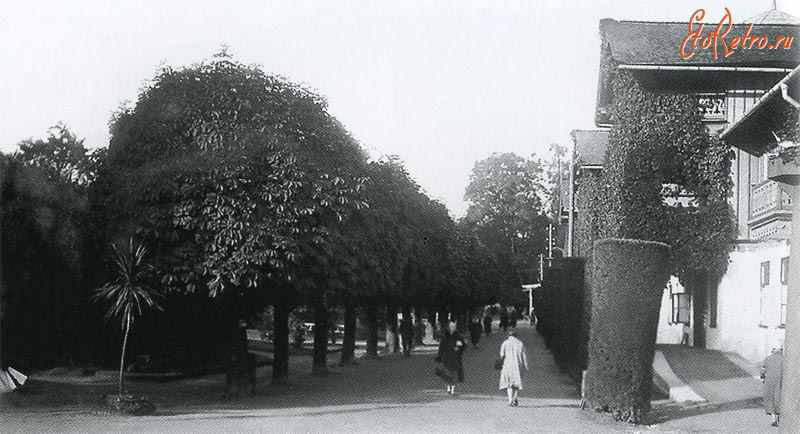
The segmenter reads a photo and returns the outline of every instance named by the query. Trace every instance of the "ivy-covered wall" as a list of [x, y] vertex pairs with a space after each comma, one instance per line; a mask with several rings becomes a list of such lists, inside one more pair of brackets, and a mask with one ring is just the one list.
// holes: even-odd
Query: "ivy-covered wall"
[[[670, 272], [684, 279], [690, 273], [699, 271], [720, 277], [727, 268], [729, 247], [736, 237], [733, 211], [728, 202], [733, 186], [730, 174], [733, 153], [730, 148], [709, 133], [702, 122], [695, 98], [690, 95], [654, 94], [643, 91], [628, 72], [614, 68], [613, 61], [605, 54], [601, 68], [608, 68], [613, 88], [613, 97], [610, 107], [611, 129], [604, 167], [601, 173], [591, 172], [579, 177], [577, 187], [576, 255], [590, 257], [593, 242], [599, 238], [610, 237], [659, 241], [672, 246], [673, 256]], [[677, 184], [686, 193], [694, 195], [697, 206], [666, 206], [662, 197], [662, 184]]]

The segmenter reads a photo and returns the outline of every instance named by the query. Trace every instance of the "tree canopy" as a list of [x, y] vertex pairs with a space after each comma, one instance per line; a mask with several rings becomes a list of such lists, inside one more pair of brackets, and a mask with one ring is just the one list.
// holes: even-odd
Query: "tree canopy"
[[501, 267], [505, 286], [509, 289], [517, 290], [526, 271], [536, 267], [538, 255], [546, 250], [548, 218], [546, 200], [548, 196], [547, 182], [543, 163], [537, 159], [526, 159], [512, 153], [495, 154], [475, 164], [465, 196], [470, 203], [463, 223], [473, 230], [480, 240], [494, 255], [496, 263]]

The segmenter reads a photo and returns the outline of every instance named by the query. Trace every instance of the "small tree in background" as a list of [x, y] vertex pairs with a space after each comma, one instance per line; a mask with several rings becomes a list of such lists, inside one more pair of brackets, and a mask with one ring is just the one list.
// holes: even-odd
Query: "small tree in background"
[[134, 321], [143, 314], [146, 309], [161, 309], [155, 298], [160, 295], [148, 286], [147, 282], [152, 268], [145, 260], [146, 250], [142, 243], [135, 245], [132, 237], [128, 243], [127, 249], [123, 250], [114, 243], [114, 279], [97, 290], [94, 299], [98, 301], [104, 300], [112, 303], [106, 314], [107, 321], [117, 318], [120, 322], [123, 332], [123, 341], [120, 359], [119, 376], [119, 397], [123, 397], [124, 364], [129, 334]]

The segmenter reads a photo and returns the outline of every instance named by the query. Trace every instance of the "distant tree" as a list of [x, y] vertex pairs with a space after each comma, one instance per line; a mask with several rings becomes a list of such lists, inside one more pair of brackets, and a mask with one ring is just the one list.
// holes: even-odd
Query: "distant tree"
[[[88, 152], [81, 141], [63, 125], [59, 124], [51, 129], [47, 140], [25, 140], [19, 143], [19, 149], [10, 155], [0, 155], [0, 259], [1, 291], [0, 304], [4, 361], [28, 368], [42, 368], [64, 363], [89, 362], [92, 345], [85, 332], [97, 328], [90, 324], [93, 317], [88, 301], [89, 275], [88, 255], [91, 230], [87, 188], [101, 164], [103, 151]], [[31, 336], [39, 336], [40, 345], [31, 346], [28, 341]]]
[[545, 252], [548, 220], [545, 200], [549, 193], [542, 162], [536, 159], [525, 159], [512, 153], [495, 154], [475, 164], [465, 196], [469, 203], [464, 223], [474, 231], [485, 246], [491, 251], [502, 270], [506, 286], [516, 289], [520, 283], [520, 274], [523, 270], [535, 267], [538, 253]]
[[15, 152], [15, 158], [30, 166], [37, 167], [45, 171], [51, 179], [61, 181], [79, 186], [86, 186], [96, 178], [98, 166], [105, 151], [105, 147], [90, 154], [84, 144], [85, 139], [80, 139], [64, 124], [60, 122], [48, 130], [49, 135], [46, 140], [40, 139], [36, 140], [30, 139], [24, 140], [18, 144], [19, 150]]

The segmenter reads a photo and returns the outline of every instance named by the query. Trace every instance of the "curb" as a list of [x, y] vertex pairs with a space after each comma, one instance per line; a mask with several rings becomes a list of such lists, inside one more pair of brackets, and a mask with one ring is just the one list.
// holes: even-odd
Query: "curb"
[[656, 350], [653, 365], [653, 379], [654, 385], [664, 392], [673, 401], [679, 403], [702, 403], [708, 401], [698, 394], [688, 385], [681, 380], [674, 372], [669, 365], [665, 356], [660, 350]]

